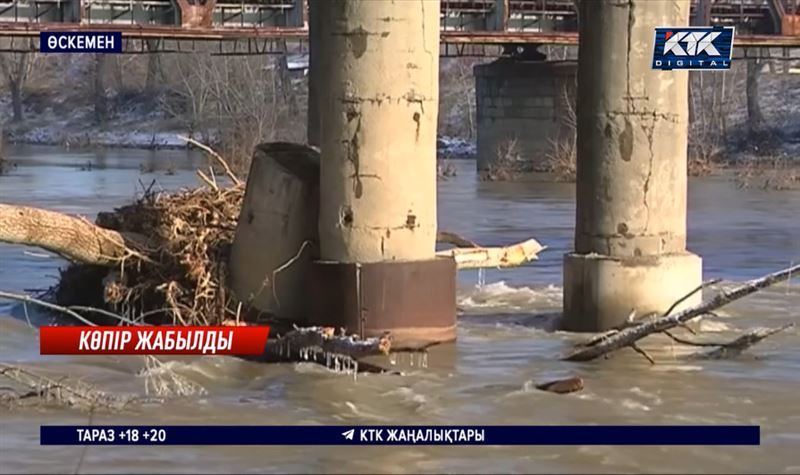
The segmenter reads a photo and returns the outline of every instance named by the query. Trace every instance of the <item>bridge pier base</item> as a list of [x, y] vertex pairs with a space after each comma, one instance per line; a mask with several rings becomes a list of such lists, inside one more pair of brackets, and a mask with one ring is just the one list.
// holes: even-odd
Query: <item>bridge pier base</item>
[[570, 118], [574, 119], [574, 106], [576, 67], [574, 61], [553, 62], [543, 61], [529, 61], [512, 58], [502, 58], [492, 62], [475, 66], [474, 71], [476, 90], [477, 138], [477, 170], [486, 170], [503, 158], [504, 152], [513, 142], [514, 152], [519, 154], [521, 171], [539, 170], [544, 167], [554, 141], [571, 140], [574, 133], [574, 124], [570, 124]]
[[[686, 250], [688, 75], [686, 71], [655, 71], [651, 69], [653, 25], [681, 26], [688, 24], [690, 0], [670, 2], [632, 0], [626, 3], [598, 2], [581, 2], [581, 18], [592, 18], [591, 22], [581, 22], [578, 75], [578, 154], [575, 252], [564, 257], [564, 328], [575, 331], [602, 331], [622, 323], [633, 309], [640, 316], [653, 312], [663, 312], [702, 282], [702, 263], [700, 258]], [[683, 303], [681, 308], [698, 303], [702, 296], [698, 293]]]
[[438, 106], [439, 38], [439, 0], [414, 3], [374, 0], [357, 2], [325, 2], [325, 21], [329, 23], [322, 31], [319, 54], [325, 57], [322, 72], [328, 91], [320, 100], [321, 118], [321, 186], [319, 226], [321, 261], [315, 264], [314, 300], [320, 309], [311, 315], [317, 324], [341, 326], [367, 337], [387, 330], [403, 343], [420, 343], [455, 339], [455, 263], [435, 257], [437, 226], [436, 177], [436, 141]]

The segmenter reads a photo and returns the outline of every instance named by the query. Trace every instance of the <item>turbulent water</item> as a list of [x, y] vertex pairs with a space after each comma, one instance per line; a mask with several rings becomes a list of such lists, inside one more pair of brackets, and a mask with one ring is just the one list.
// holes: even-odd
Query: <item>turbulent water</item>
[[[571, 246], [574, 218], [573, 186], [546, 182], [482, 183], [476, 179], [473, 161], [457, 162], [458, 176], [439, 184], [439, 228], [454, 231], [488, 246], [512, 243], [534, 237], [549, 246], [539, 261], [514, 270], [460, 273], [458, 343], [433, 349], [424, 368], [420, 360], [400, 355], [394, 361], [407, 375], [362, 375], [357, 379], [308, 364], [260, 365], [226, 357], [183, 358], [169, 363], [171, 369], [206, 388], [207, 394], [139, 408], [120, 414], [93, 414], [93, 424], [693, 424], [760, 424], [763, 446], [752, 448], [700, 447], [191, 447], [39, 447], [39, 424], [87, 424], [87, 413], [55, 408], [0, 410], [0, 472], [192, 472], [556, 472], [765, 472], [800, 473], [800, 401], [800, 331], [793, 329], [772, 337], [734, 361], [685, 361], [686, 351], [657, 338], [645, 345], [658, 362], [654, 367], [636, 353], [622, 351], [610, 360], [580, 364], [560, 362], [559, 357], [581, 336], [551, 331], [561, 300], [561, 257]], [[171, 189], [196, 183], [191, 169], [204, 163], [202, 157], [181, 152], [107, 151], [97, 154], [46, 148], [10, 148], [10, 158], [19, 165], [0, 180], [0, 199], [94, 217], [96, 212], [129, 202], [144, 187]], [[689, 248], [704, 258], [705, 278], [725, 278], [725, 285], [773, 271], [800, 259], [800, 193], [737, 189], [724, 176], [690, 182]], [[144, 360], [139, 357], [39, 357], [36, 324], [50, 318], [0, 301], [0, 362], [26, 365], [48, 374], [79, 378], [111, 393], [145, 394]], [[707, 338], [732, 339], [738, 330], [797, 321], [800, 314], [800, 277], [728, 306], [718, 318], [703, 320], [699, 326]], [[0, 244], [0, 290], [33, 291], [52, 285], [63, 262], [34, 249]], [[584, 377], [586, 390], [568, 396], [535, 391], [536, 383], [570, 375]]]

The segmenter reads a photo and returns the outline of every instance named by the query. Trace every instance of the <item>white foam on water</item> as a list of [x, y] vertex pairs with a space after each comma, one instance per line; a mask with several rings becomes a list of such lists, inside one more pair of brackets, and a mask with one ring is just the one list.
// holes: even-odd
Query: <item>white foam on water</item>
[[650, 407], [637, 401], [630, 399], [625, 398], [620, 401], [623, 408], [634, 410], [644, 411], [646, 412], [651, 410]]
[[699, 319], [699, 332], [725, 332], [735, 330], [732, 326], [724, 322], [716, 320], [704, 319]]
[[461, 308], [468, 309], [503, 308], [514, 310], [530, 310], [557, 307], [561, 307], [562, 289], [554, 285], [550, 285], [540, 288], [532, 288], [527, 286], [519, 287], [511, 287], [504, 281], [498, 281], [481, 286], [477, 286], [458, 296], [458, 304]]
[[377, 414], [366, 412], [357, 407], [355, 404], [349, 401], [345, 401], [344, 404], [349, 410], [351, 414], [360, 418], [367, 419], [384, 422], [390, 420], [389, 418], [381, 416]]
[[661, 405], [663, 401], [657, 394], [651, 392], [645, 391], [638, 387], [630, 387], [630, 392], [640, 397], [647, 399], [651, 404], [656, 405]]
[[423, 395], [418, 393], [409, 387], [400, 387], [389, 391], [384, 393], [383, 392], [383, 396], [398, 397], [404, 402], [411, 403], [421, 406], [427, 404], [428, 402], [427, 398]]
[[677, 365], [656, 365], [649, 369], [653, 371], [659, 371], [670, 372], [674, 371], [683, 372], [689, 372], [702, 371], [703, 367], [698, 365], [682, 364]]
[[526, 380], [523, 384], [521, 388], [512, 391], [504, 395], [503, 398], [515, 397], [525, 395], [532, 393], [535, 389], [535, 384], [533, 380]]

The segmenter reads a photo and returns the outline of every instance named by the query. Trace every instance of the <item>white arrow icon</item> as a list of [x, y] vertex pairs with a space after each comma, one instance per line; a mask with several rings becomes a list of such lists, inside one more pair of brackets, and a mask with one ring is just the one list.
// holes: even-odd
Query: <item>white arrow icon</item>
[[348, 440], [353, 440], [354, 434], [354, 429], [352, 429], [342, 433], [343, 436]]

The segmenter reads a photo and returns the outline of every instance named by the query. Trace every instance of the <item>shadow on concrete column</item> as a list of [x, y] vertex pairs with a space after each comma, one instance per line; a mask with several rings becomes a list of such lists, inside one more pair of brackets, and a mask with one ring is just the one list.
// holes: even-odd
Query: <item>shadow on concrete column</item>
[[321, 74], [326, 86], [325, 94], [319, 94], [321, 115], [321, 176], [319, 229], [321, 262], [316, 263], [314, 301], [319, 309], [314, 314], [316, 323], [344, 327], [368, 337], [389, 330], [400, 345], [451, 340], [455, 338], [455, 262], [434, 257], [437, 228], [436, 187], [436, 141], [438, 106], [439, 38], [439, 1], [405, 2], [375, 0], [325, 2], [322, 35], [318, 54], [324, 57]]
[[[655, 26], [680, 26], [688, 24], [690, 0], [663, 2], [632, 0], [624, 3], [608, 1], [581, 2], [581, 18], [592, 19], [580, 25], [578, 80], [578, 154], [575, 252], [564, 257], [564, 327], [576, 331], [599, 331], [618, 325], [634, 310], [640, 315], [662, 311], [702, 282], [702, 263], [699, 257], [686, 251], [687, 165], [687, 71], [655, 71], [650, 66]], [[685, 301], [682, 308], [699, 302], [701, 294]]]

